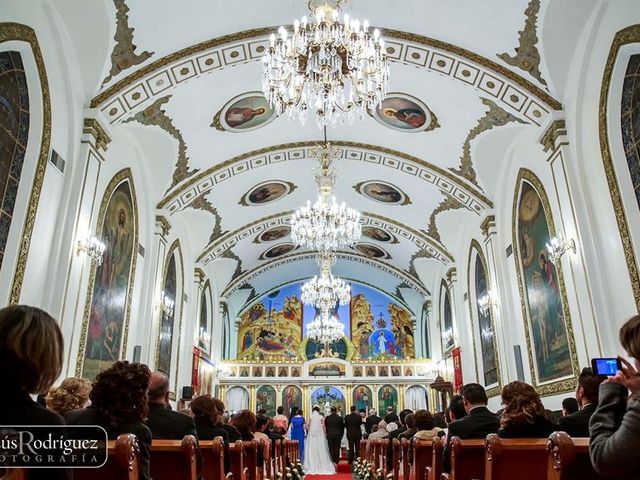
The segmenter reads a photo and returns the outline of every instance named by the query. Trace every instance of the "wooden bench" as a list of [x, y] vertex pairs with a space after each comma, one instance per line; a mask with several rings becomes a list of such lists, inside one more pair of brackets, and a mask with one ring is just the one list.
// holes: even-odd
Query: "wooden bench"
[[0, 468], [0, 480], [27, 480], [27, 470], [20, 468], [16, 468], [8, 469]]
[[195, 437], [191, 435], [187, 435], [181, 440], [153, 440], [150, 451], [150, 471], [151, 477], [155, 480], [172, 480], [176, 479], [185, 480], [197, 480], [197, 460], [196, 460], [198, 445]]
[[592, 465], [589, 453], [589, 438], [571, 438], [566, 432], [554, 432], [549, 437], [547, 444], [548, 459], [547, 470], [547, 480], [601, 480], [607, 478], [596, 472]]
[[401, 459], [402, 465], [402, 476], [403, 480], [409, 480], [410, 473], [411, 469], [411, 463], [409, 458], [410, 442], [407, 438], [403, 438], [400, 442], [401, 453], [402, 461]]
[[[230, 480], [235, 477], [231, 472], [225, 476], [224, 469], [225, 451], [222, 437], [217, 437], [213, 440], [204, 440], [200, 442], [200, 449], [202, 456], [202, 465], [200, 473], [202, 480], [222, 480], [226, 478]], [[229, 446], [228, 454], [231, 458], [231, 450]], [[242, 462], [241, 456], [237, 461]], [[243, 448], [240, 441], [240, 449]], [[242, 463], [240, 463], [240, 470], [242, 467]], [[229, 465], [234, 465], [230, 461]]]
[[442, 457], [444, 446], [442, 442], [442, 437], [434, 437], [432, 440], [432, 452], [431, 465], [426, 466], [427, 472], [426, 476], [427, 480], [441, 480], [441, 475], [443, 470], [442, 465]]
[[433, 440], [417, 439], [413, 439], [413, 462], [411, 468], [410, 478], [413, 480], [426, 480], [427, 476], [427, 467], [431, 466]]
[[504, 480], [508, 479], [527, 480], [539, 480], [547, 477], [547, 443], [548, 439], [502, 439], [496, 434], [489, 434], [485, 441], [485, 473], [484, 480]]
[[391, 467], [392, 465], [391, 471], [393, 474], [393, 480], [400, 480], [401, 451], [401, 446], [399, 438], [394, 438], [391, 443]]
[[477, 439], [461, 440], [458, 436], [454, 436], [449, 440], [450, 446], [450, 473], [441, 473], [441, 480], [477, 479], [484, 480], [485, 446], [485, 439]]
[[138, 480], [139, 476], [139, 455], [140, 455], [137, 437], [132, 434], [122, 434], [114, 441], [108, 441], [108, 459], [106, 463], [103, 467], [96, 469], [74, 469], [74, 480]]
[[[244, 445], [242, 441], [237, 441], [229, 446], [229, 451], [230, 467], [232, 475], [234, 480], [247, 480], [248, 474], [244, 459]], [[207, 461], [205, 456], [205, 465]]]

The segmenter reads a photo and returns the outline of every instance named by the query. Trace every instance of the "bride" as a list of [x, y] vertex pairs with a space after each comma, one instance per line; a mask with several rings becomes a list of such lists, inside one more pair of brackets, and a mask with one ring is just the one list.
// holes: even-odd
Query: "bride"
[[324, 418], [320, 415], [320, 410], [318, 406], [314, 406], [308, 426], [308, 433], [306, 441], [305, 450], [304, 462], [303, 466], [306, 474], [332, 475], [335, 474], [335, 467], [331, 460], [324, 425]]

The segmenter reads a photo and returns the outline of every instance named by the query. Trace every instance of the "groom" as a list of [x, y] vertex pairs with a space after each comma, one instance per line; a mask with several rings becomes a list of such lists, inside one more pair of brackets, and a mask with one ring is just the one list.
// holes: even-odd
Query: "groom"
[[338, 465], [340, 458], [340, 449], [344, 431], [344, 423], [342, 417], [337, 414], [337, 410], [335, 406], [331, 406], [331, 414], [325, 418], [325, 425], [328, 444], [330, 455], [333, 463]]

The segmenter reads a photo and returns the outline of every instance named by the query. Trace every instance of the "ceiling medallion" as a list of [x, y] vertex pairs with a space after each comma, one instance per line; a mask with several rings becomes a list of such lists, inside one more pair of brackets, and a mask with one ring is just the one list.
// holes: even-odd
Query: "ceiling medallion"
[[298, 118], [301, 124], [305, 123], [308, 108], [315, 110], [317, 124], [319, 128], [329, 125], [334, 126], [342, 113], [346, 113], [347, 121], [351, 122], [356, 115], [361, 119], [367, 110], [374, 111], [381, 104], [388, 90], [389, 68], [383, 41], [377, 28], [370, 33], [368, 21], [351, 20], [345, 13], [342, 24], [339, 19], [339, 12], [342, 1], [334, 1], [332, 6], [327, 0], [321, 2], [313, 0], [308, 3], [311, 10], [311, 21], [305, 16], [300, 20], [295, 20], [293, 34], [281, 26], [278, 30], [278, 35], [272, 34], [270, 38], [270, 47], [263, 57], [263, 93], [278, 115], [286, 112], [289, 117]]

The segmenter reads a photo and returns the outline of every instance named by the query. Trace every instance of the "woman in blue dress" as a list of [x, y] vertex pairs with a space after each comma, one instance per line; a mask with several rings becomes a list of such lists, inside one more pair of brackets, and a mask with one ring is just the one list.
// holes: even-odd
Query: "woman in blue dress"
[[301, 409], [297, 409], [295, 416], [291, 420], [291, 429], [290, 436], [292, 440], [298, 440], [299, 444], [300, 462], [302, 462], [304, 458], [304, 452], [305, 430], [305, 420], [303, 416], [303, 412]]

